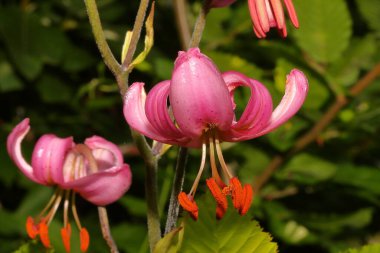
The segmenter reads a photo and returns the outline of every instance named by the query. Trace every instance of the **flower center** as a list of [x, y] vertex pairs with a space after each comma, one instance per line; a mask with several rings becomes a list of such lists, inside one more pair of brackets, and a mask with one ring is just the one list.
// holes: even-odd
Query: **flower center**
[[[31, 216], [27, 218], [26, 227], [27, 233], [31, 239], [35, 239], [39, 235], [42, 244], [47, 248], [51, 248], [51, 245], [48, 233], [48, 228], [63, 199], [63, 227], [61, 230], [61, 235], [66, 252], [70, 252], [71, 225], [69, 219], [69, 210], [71, 209], [72, 214], [78, 229], [80, 232], [80, 248], [82, 252], [86, 252], [89, 246], [89, 235], [87, 230], [81, 224], [77, 211], [75, 203], [75, 197], [76, 193], [74, 191], [58, 188], [48, 203], [39, 215], [34, 220]], [[63, 168], [64, 178], [65, 182], [82, 177], [88, 174], [87, 170], [87, 166], [92, 174], [98, 171], [98, 166], [90, 148], [83, 144], [77, 144], [68, 155]]]

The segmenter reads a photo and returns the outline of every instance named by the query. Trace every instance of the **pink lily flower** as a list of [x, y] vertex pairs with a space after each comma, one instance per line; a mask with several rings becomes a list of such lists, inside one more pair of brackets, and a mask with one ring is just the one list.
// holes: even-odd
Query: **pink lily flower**
[[[281, 0], [248, 0], [249, 9], [254, 28], [254, 32], [258, 38], [265, 38], [271, 27], [276, 27], [279, 31], [280, 35], [283, 37], [287, 37], [287, 31], [285, 22], [284, 11], [282, 5]], [[292, 23], [297, 29], [299, 26], [299, 24], [297, 16], [292, 0], [284, 0], [285, 5], [288, 11]]]
[[[214, 63], [197, 48], [192, 48], [185, 52], [180, 52], [175, 62], [171, 80], [162, 81], [153, 87], [147, 96], [144, 90], [144, 84], [137, 82], [131, 85], [125, 96], [124, 105], [124, 115], [129, 125], [135, 130], [159, 142], [187, 147], [202, 148], [202, 160], [198, 175], [189, 194], [181, 193], [179, 197], [180, 204], [196, 219], [198, 215], [198, 209], [194, 200], [194, 195], [205, 165], [207, 145], [209, 148], [212, 178], [206, 182], [218, 204], [217, 217], [221, 218], [225, 211], [227, 203], [225, 199], [226, 195], [231, 195], [235, 207], [241, 214], [245, 214], [252, 199], [252, 188], [248, 185], [242, 187], [237, 179], [232, 174], [224, 161], [220, 145], [221, 142], [234, 142], [256, 138], [272, 131], [292, 117], [301, 107], [306, 97], [308, 89], [308, 81], [302, 72], [298, 70], [292, 70], [287, 77], [285, 94], [280, 103], [273, 112], [272, 100], [268, 91], [261, 83], [235, 71], [220, 73]], [[237, 119], [235, 115], [234, 90], [241, 86], [248, 87], [251, 91], [251, 96], [241, 117]], [[216, 164], [215, 151], [224, 174], [229, 180], [224, 183], [220, 176]], [[170, 103], [170, 108], [168, 108], [168, 98]]]
[[228, 6], [235, 2], [237, 0], [210, 0], [209, 3], [209, 7], [212, 8], [220, 8]]
[[86, 252], [89, 245], [89, 235], [87, 231], [81, 224], [75, 206], [75, 196], [78, 192], [82, 197], [95, 205], [102, 206], [107, 205], [119, 199], [130, 188], [132, 176], [129, 165], [124, 163], [121, 152], [116, 145], [98, 136], [87, 138], [83, 144], [75, 144], [72, 137], [60, 138], [52, 134], [46, 134], [40, 137], [34, 148], [31, 164], [26, 161], [22, 154], [21, 143], [30, 129], [29, 121], [27, 117], [13, 129], [7, 140], [7, 149], [11, 158], [26, 177], [39, 184], [46, 186], [57, 186], [55, 193], [45, 208], [35, 219], [28, 217], [26, 227], [28, 235], [33, 239], [39, 235], [41, 241], [46, 248], [50, 248], [51, 244], [48, 234], [48, 226], [52, 220], [62, 200], [64, 201], [64, 226], [61, 230], [61, 234], [66, 251], [70, 253], [70, 242], [71, 228], [68, 216], [68, 211], [71, 206], [74, 219], [80, 232], [81, 251]]

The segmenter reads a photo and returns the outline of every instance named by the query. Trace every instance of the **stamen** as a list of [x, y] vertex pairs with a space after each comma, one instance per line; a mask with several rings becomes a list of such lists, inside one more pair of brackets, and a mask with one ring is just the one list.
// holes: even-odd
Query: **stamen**
[[39, 219], [46, 213], [49, 208], [51, 208], [51, 207], [56, 200], [62, 193], [62, 189], [58, 188], [57, 188], [55, 192], [47, 204], [37, 217]]
[[88, 250], [90, 239], [88, 231], [84, 228], [81, 228], [80, 231], [80, 246], [81, 252], [86, 252]]
[[180, 204], [183, 208], [184, 210], [188, 211], [193, 219], [196, 220], [198, 219], [198, 207], [194, 200], [193, 200], [192, 196], [188, 196], [185, 192], [181, 192], [178, 196], [178, 200]]
[[200, 167], [198, 173], [191, 189], [189, 194], [193, 196], [194, 198], [195, 193], [197, 188], [202, 174], [205, 166], [206, 156], [207, 152], [206, 148], [206, 144], [204, 142], [202, 145], [202, 155]]
[[222, 191], [216, 182], [214, 178], [211, 178], [206, 180], [206, 183], [211, 192], [217, 203], [216, 216], [219, 219], [221, 219], [224, 215], [226, 211], [228, 206], [228, 202], [227, 201], [226, 196]]
[[233, 177], [228, 168], [228, 167], [225, 162], [220, 145], [219, 139], [216, 136], [215, 140], [215, 144], [218, 158], [224, 173], [229, 177], [227, 178], [231, 178]]
[[250, 184], [246, 184], [244, 187], [244, 193], [243, 204], [240, 210], [239, 209], [241, 215], [245, 215], [248, 211], [252, 202], [253, 196], [253, 190], [251, 185]]
[[63, 190], [60, 190], [59, 193], [56, 198], [54, 203], [49, 212], [46, 216], [45, 219], [47, 219], [47, 224], [48, 226], [51, 222], [61, 202], [62, 197], [63, 193]]
[[40, 239], [45, 248], [51, 248], [51, 245], [48, 233], [48, 226], [45, 219], [43, 219], [39, 224], [39, 231]]
[[31, 239], [35, 239], [39, 232], [38, 229], [38, 224], [37, 226], [34, 222], [34, 220], [33, 218], [29, 216], [27, 219], [26, 224], [26, 230], [28, 235]]
[[75, 200], [75, 192], [72, 192], [71, 203], [72, 210], [73, 216], [77, 226], [78, 226], [79, 230], [83, 229], [82, 228], [79, 218], [76, 207]]
[[239, 180], [235, 177], [234, 177], [230, 179], [230, 183], [232, 191], [231, 194], [233, 202], [234, 207], [240, 211], [243, 205], [244, 197], [243, 189]]
[[209, 138], [210, 154], [210, 161], [212, 172], [212, 176], [217, 182], [220, 186], [224, 186], [224, 184], [222, 180], [219, 175], [216, 164], [215, 159], [214, 146], [214, 142], [213, 137], [210, 136]]
[[65, 192], [64, 209], [63, 219], [64, 221], [64, 227], [67, 227], [68, 225], [68, 214], [69, 202], [70, 190], [68, 190]]
[[79, 153], [81, 154], [87, 159], [90, 170], [92, 173], [96, 173], [98, 170], [98, 168], [96, 160], [92, 153], [91, 149], [86, 145], [84, 144], [78, 144], [75, 146], [75, 150]]
[[64, 246], [65, 249], [67, 253], [69, 253], [71, 248], [70, 246], [71, 230], [71, 225], [68, 223], [65, 227], [61, 229], [61, 235]]

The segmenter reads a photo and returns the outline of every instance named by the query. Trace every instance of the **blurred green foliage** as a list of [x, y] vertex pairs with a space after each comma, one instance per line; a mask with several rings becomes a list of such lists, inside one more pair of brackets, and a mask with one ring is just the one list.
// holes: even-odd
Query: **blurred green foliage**
[[[380, 242], [380, 127], [380, 79], [375, 80], [364, 92], [352, 98], [348, 90], [380, 61], [380, 2], [376, 0], [293, 0], [301, 23], [298, 31], [289, 26], [289, 37], [284, 41], [273, 30], [265, 41], [254, 38], [246, 1], [239, 0], [229, 8], [211, 10], [209, 14], [201, 47], [216, 63], [222, 71], [237, 70], [264, 83], [271, 93], [276, 105], [283, 95], [286, 74], [295, 67], [305, 72], [310, 80], [310, 92], [304, 107], [298, 115], [276, 131], [264, 137], [238, 144], [223, 144], [226, 161], [243, 182], [252, 182], [266, 167], [274, 156], [290, 150], [299, 138], [318, 122], [338, 95], [346, 95], [349, 102], [314, 142], [300, 153], [293, 154], [265, 185], [260, 195], [256, 196], [251, 214], [279, 245], [280, 253], [335, 253], [370, 243]], [[40, 244], [28, 240], [24, 227], [27, 216], [37, 216], [51, 195], [52, 190], [28, 181], [8, 158], [5, 147], [6, 137], [14, 125], [26, 117], [30, 117], [32, 129], [23, 146], [25, 155], [29, 155], [38, 137], [45, 133], [53, 133], [62, 136], [73, 136], [78, 142], [96, 133], [121, 145], [134, 174], [132, 188], [119, 202], [111, 205], [109, 211], [114, 237], [122, 252], [148, 252], [143, 179], [144, 173], [142, 160], [134, 153], [128, 128], [123, 118], [121, 100], [114, 79], [104, 66], [91, 34], [83, 1], [77, 0], [44, 0], [0, 1], [0, 99], [2, 106], [0, 116], [0, 162], [0, 252], [38, 252]], [[170, 0], [156, 2], [155, 31], [155, 44], [146, 61], [138, 66], [131, 76], [131, 81], [144, 81], [149, 87], [161, 80], [170, 78], [173, 62], [180, 47]], [[119, 58], [125, 32], [131, 29], [139, 1], [102, 0], [98, 4], [106, 35], [114, 54]], [[90, 252], [108, 252], [98, 225], [96, 208], [79, 198], [77, 202], [79, 214], [84, 225], [90, 232], [91, 240]], [[159, 177], [161, 214], [164, 222], [177, 148], [172, 148], [160, 161]], [[200, 163], [199, 151], [193, 150], [190, 154], [185, 182], [186, 189], [190, 188]], [[62, 223], [62, 213], [58, 212], [52, 224], [50, 234], [57, 252], [64, 252], [59, 232]], [[242, 112], [250, 94], [243, 88], [236, 96], [238, 111]], [[193, 23], [200, 6], [200, 1], [189, 1], [189, 20]], [[78, 248], [78, 233], [73, 234], [73, 253]], [[204, 183], [198, 192], [207, 191]], [[372, 251], [347, 251], [352, 252], [378, 252]], [[138, 51], [145, 46], [141, 42]]]

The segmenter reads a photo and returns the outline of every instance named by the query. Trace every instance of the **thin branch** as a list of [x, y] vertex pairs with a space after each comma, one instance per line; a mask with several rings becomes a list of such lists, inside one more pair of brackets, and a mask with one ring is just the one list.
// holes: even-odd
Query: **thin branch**
[[182, 49], [187, 49], [187, 46], [191, 38], [190, 30], [188, 21], [187, 17], [186, 4], [186, 0], [173, 0], [174, 12], [176, 20], [177, 29], [179, 34]]
[[85, 3], [90, 23], [97, 46], [100, 52], [104, 62], [111, 71], [115, 77], [121, 74], [121, 66], [115, 58], [111, 50], [110, 49], [105, 37], [102, 26], [97, 6], [96, 0], [84, 0]]
[[175, 169], [175, 175], [173, 181], [172, 189], [170, 199], [168, 213], [165, 230], [165, 234], [169, 233], [171, 230], [175, 228], [178, 217], [179, 209], [178, 196], [179, 194], [182, 190], [184, 179], [186, 165], [188, 154], [188, 149], [186, 148], [181, 147], [178, 154], [177, 161]]
[[202, 37], [203, 32], [206, 22], [206, 17], [210, 9], [209, 10], [209, 6], [208, 1], [205, 1], [200, 12], [196, 22], [189, 46], [188, 45], [189, 48], [198, 47]]
[[[288, 159], [293, 155], [299, 152], [305, 148], [317, 138], [320, 134], [331, 122], [336, 116], [339, 112], [348, 102], [346, 97], [342, 95], [338, 95], [335, 101], [327, 110], [320, 120], [316, 123], [312, 129], [311, 129], [297, 140], [294, 146], [290, 151], [283, 155], [278, 155], [274, 157], [270, 163], [266, 168], [263, 173], [254, 180], [253, 186], [258, 194], [260, 190], [271, 177], [278, 168]], [[366, 88], [373, 83], [374, 80], [380, 76], [380, 62], [375, 67], [362, 78], [349, 90], [349, 94], [353, 97], [357, 96]]]
[[107, 211], [105, 207], [98, 207], [99, 220], [100, 220], [102, 235], [110, 249], [110, 252], [113, 253], [117, 253], [119, 252], [116, 244], [113, 239], [110, 229], [109, 221], [108, 218]]

